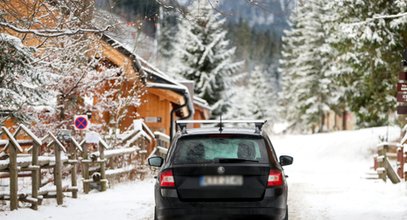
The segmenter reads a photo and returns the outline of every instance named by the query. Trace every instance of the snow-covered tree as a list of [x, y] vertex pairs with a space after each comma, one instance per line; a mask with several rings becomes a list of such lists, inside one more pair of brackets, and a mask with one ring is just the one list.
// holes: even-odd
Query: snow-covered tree
[[251, 113], [251, 118], [258, 119], [266, 119], [270, 121], [275, 121], [277, 116], [276, 106], [277, 102], [277, 86], [276, 79], [268, 77], [271, 75], [259, 67], [255, 67], [253, 71], [251, 72], [249, 80], [248, 106], [250, 106], [249, 110]]
[[[22, 39], [13, 45], [26, 44], [31, 45], [36, 49], [36, 53], [29, 53], [24, 50], [25, 54], [17, 59], [31, 62], [32, 66], [20, 64], [22, 72], [16, 69], [22, 76], [13, 82], [21, 87], [29, 87], [24, 90], [27, 96], [30, 91], [38, 88], [42, 89], [39, 95], [50, 94], [46, 98], [47, 108], [35, 108], [40, 111], [38, 118], [42, 120], [34, 127], [39, 130], [51, 130], [57, 128], [70, 129], [74, 114], [83, 114], [87, 111], [97, 111], [103, 113], [109, 112], [110, 120], [117, 126], [124, 115], [129, 116], [127, 109], [131, 107], [137, 107], [140, 103], [140, 95], [143, 90], [141, 79], [137, 79], [129, 83], [122, 69], [104, 60], [99, 47], [101, 41], [98, 36], [90, 33], [102, 33], [103, 29], [94, 28], [92, 23], [93, 11], [93, 0], [74, 0], [72, 1], [41, 1], [36, 4], [30, 1], [21, 1], [26, 4], [16, 5], [12, 1], [0, 2], [0, 31], [12, 33], [18, 37], [12, 40]], [[97, 106], [87, 105], [90, 96], [98, 102]], [[40, 88], [35, 81], [40, 79], [45, 79]], [[16, 58], [12, 57], [7, 62], [10, 66]], [[25, 104], [25, 109], [31, 107], [33, 103]], [[33, 100], [39, 97], [34, 95], [29, 96]], [[20, 102], [28, 102], [23, 97]], [[28, 78], [29, 74], [33, 75], [32, 79]], [[10, 105], [10, 102], [6, 100], [5, 104]], [[22, 10], [14, 10], [18, 6]], [[30, 61], [32, 56], [36, 62]], [[7, 59], [2, 54], [1, 59]], [[24, 7], [28, 7], [28, 14]], [[8, 79], [0, 83], [7, 83]], [[29, 70], [34, 68], [35, 72]]]
[[179, 15], [175, 12], [173, 11], [165, 11], [161, 9], [160, 12], [160, 20], [159, 27], [160, 27], [157, 34], [158, 46], [158, 50], [159, 54], [163, 60], [168, 61], [174, 56], [174, 42], [176, 42], [177, 25], [177, 19]]
[[395, 93], [395, 86], [400, 68], [401, 53], [407, 46], [407, 2], [404, 0], [389, 1], [385, 0], [337, 0], [332, 2], [332, 7], [336, 12], [341, 23], [337, 28], [336, 39], [333, 43], [340, 52], [337, 59], [339, 78], [343, 84], [347, 89], [347, 97], [351, 110], [357, 115], [357, 122], [361, 127], [383, 125], [388, 123], [389, 114], [394, 112], [396, 106]]
[[224, 100], [224, 91], [228, 85], [228, 77], [234, 74], [238, 69], [241, 63], [235, 63], [231, 60], [236, 48], [231, 47], [226, 37], [227, 32], [224, 28], [225, 21], [210, 5], [207, 1], [199, 2], [192, 4], [191, 16], [184, 19], [179, 23], [179, 31], [177, 37], [178, 41], [176, 45], [176, 57], [172, 66], [175, 67], [175, 72], [185, 78], [191, 80], [195, 81], [195, 94], [206, 100], [213, 109], [212, 113], [214, 117], [226, 112], [226, 106]]
[[267, 78], [270, 74], [263, 70], [257, 65], [250, 74], [243, 74], [238, 78], [242, 78], [236, 84], [233, 89], [228, 90], [227, 97], [229, 109], [227, 113], [224, 117], [226, 119], [264, 119], [272, 122], [276, 121], [278, 116], [277, 107], [277, 86], [276, 79], [272, 78]]
[[108, 88], [110, 89], [103, 90], [97, 89], [97, 91], [93, 91], [88, 95], [92, 95], [98, 101], [93, 107], [85, 106], [85, 108], [94, 110], [99, 113], [99, 117], [103, 117], [106, 112], [109, 118], [108, 124], [104, 124], [102, 128], [108, 130], [105, 128], [119, 129], [119, 127], [125, 118], [131, 118], [135, 119], [139, 117], [139, 113], [134, 109], [141, 105], [141, 97], [145, 91], [144, 86], [141, 79], [129, 80], [127, 76], [123, 72], [121, 68], [110, 68], [104, 65], [99, 65], [98, 71], [99, 77], [104, 76], [108, 79], [102, 82], [102, 88]]
[[53, 76], [47, 86], [49, 90], [54, 92], [54, 96], [56, 100], [53, 106], [55, 108], [53, 112], [47, 113], [48, 120], [53, 122], [49, 127], [70, 129], [72, 125], [73, 115], [84, 114], [89, 111], [100, 115], [92, 114], [104, 120], [98, 120], [101, 122], [107, 122], [98, 127], [94, 125], [93, 129], [100, 131], [105, 130], [109, 127], [114, 129], [118, 128], [124, 117], [137, 117], [136, 112], [128, 109], [137, 107], [141, 104], [140, 97], [144, 90], [144, 86], [140, 78], [130, 81], [124, 70], [103, 57], [97, 43], [100, 40], [95, 36], [89, 36], [84, 35], [75, 37], [61, 37], [55, 40], [59, 42], [64, 42], [65, 47], [55, 47], [50, 44], [45, 47], [42, 55], [44, 58], [40, 63], [43, 72], [50, 72]]
[[325, 116], [327, 112], [331, 111], [333, 106], [338, 99], [335, 99], [338, 95], [334, 77], [331, 70], [332, 64], [332, 60], [336, 52], [328, 42], [331, 26], [328, 8], [326, 6], [326, 1], [320, 0], [309, 0], [299, 5], [292, 18], [292, 29], [287, 32], [284, 39], [283, 56], [281, 63], [281, 69], [283, 81], [283, 102], [290, 107], [287, 112], [288, 119], [300, 126], [318, 126], [321, 132], [324, 128]]
[[[101, 85], [108, 77], [97, 71], [96, 67], [99, 61], [94, 57], [97, 57], [92, 44], [93, 39], [84, 35], [72, 37], [70, 36], [63, 36], [49, 40], [49, 44], [44, 45], [41, 49], [41, 55], [42, 59], [38, 62], [42, 72], [47, 72], [52, 75], [47, 85], [47, 89], [53, 92], [54, 97], [54, 101], [50, 103], [54, 110], [47, 114], [55, 118], [51, 121], [58, 123], [53, 123], [55, 127], [68, 129], [71, 124], [73, 115], [80, 114], [84, 114], [86, 111], [83, 100], [85, 96], [96, 91], [97, 87]], [[63, 47], [59, 46], [58, 43], [63, 43]]]
[[[40, 74], [33, 64], [35, 60], [34, 53], [34, 49], [29, 47], [24, 46], [19, 38], [4, 33], [0, 33], [0, 101], [0, 111], [7, 111], [19, 122], [25, 122], [34, 119], [31, 117], [34, 112], [34, 107], [44, 104], [47, 92], [42, 87], [45, 80], [44, 76]], [[0, 118], [0, 124], [5, 119], [8, 117]]]

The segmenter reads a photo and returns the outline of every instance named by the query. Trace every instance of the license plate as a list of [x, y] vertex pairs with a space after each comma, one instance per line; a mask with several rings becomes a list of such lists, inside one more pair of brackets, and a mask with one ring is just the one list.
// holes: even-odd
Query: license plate
[[231, 175], [227, 176], [202, 176], [200, 179], [200, 185], [203, 186], [239, 186], [243, 185], [243, 177], [241, 176], [234, 175]]

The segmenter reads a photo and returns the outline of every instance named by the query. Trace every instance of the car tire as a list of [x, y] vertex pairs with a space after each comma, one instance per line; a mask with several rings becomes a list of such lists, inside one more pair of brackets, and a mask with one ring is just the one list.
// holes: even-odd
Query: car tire
[[284, 220], [288, 220], [288, 206], [286, 209], [286, 212]]
[[154, 220], [158, 220], [156, 210], [156, 206], [154, 209]]

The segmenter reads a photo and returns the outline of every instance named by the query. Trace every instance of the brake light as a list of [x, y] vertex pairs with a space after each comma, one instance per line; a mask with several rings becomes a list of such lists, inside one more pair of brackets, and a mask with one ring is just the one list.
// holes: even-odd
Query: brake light
[[272, 186], [279, 186], [283, 185], [283, 183], [282, 172], [278, 170], [270, 170], [268, 178], [268, 181], [267, 186], [271, 187]]
[[174, 178], [172, 171], [173, 170], [164, 170], [166, 171], [162, 171], [160, 175], [160, 186], [163, 187], [175, 187], [175, 183]]

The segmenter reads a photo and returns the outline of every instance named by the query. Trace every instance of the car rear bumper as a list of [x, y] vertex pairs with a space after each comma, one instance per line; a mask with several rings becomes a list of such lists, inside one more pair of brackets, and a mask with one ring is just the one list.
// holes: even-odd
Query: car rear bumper
[[199, 201], [181, 201], [178, 197], [175, 189], [156, 190], [156, 211], [157, 219], [162, 220], [166, 220], [175, 219], [179, 220], [186, 219], [190, 220], [199, 219], [219, 219], [223, 220], [230, 219], [256, 219], [281, 220], [285, 217], [287, 205], [287, 193], [282, 188], [272, 189], [266, 189], [263, 199], [258, 201], [209, 201], [205, 202]]
[[283, 220], [285, 216], [286, 209], [270, 208], [271, 207], [263, 208], [226, 208], [222, 207], [216, 208], [198, 207], [200, 208], [174, 208], [156, 209], [156, 214], [158, 220], [195, 220], [213, 220], [217, 219], [222, 220], [227, 220], [231, 219], [235, 220], [246, 219], [254, 219], [259, 220], [263, 219], [272, 220]]

